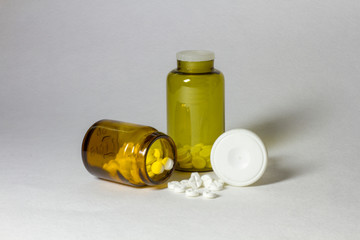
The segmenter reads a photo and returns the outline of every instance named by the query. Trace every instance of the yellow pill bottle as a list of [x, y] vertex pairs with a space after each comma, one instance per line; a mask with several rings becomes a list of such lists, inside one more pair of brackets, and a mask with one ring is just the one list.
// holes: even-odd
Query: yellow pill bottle
[[149, 185], [158, 185], [166, 182], [171, 175], [175, 168], [176, 160], [176, 147], [173, 140], [168, 136], [158, 131], [154, 128], [146, 126], [110, 120], [101, 120], [92, 125], [88, 130], [83, 140], [82, 147], [82, 156], [83, 162], [87, 170], [92, 174], [100, 178], [128, 185], [139, 187]]
[[175, 141], [177, 148], [177, 162], [176, 169], [184, 171], [211, 171], [210, 154], [212, 146], [215, 141], [224, 131], [224, 77], [222, 73], [214, 68], [214, 53], [210, 51], [196, 50], [177, 52], [177, 68], [173, 70], [168, 74], [167, 81], [167, 133]]

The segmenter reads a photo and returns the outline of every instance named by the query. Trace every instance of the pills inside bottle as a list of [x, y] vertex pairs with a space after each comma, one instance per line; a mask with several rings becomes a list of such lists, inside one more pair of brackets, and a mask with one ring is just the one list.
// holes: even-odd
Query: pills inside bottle
[[84, 138], [82, 148], [82, 156], [84, 165], [90, 173], [100, 178], [125, 184], [133, 186], [158, 185], [165, 182], [173, 172], [176, 161], [176, 148], [172, 139], [168, 136], [151, 127], [109, 120], [101, 120], [92, 125], [87, 132]]
[[178, 149], [178, 163], [180, 168], [183, 169], [195, 169], [200, 170], [207, 169], [211, 169], [210, 155], [211, 151], [211, 145], [205, 145], [200, 143], [195, 145], [192, 147], [188, 146], [190, 145], [185, 145], [179, 148]]

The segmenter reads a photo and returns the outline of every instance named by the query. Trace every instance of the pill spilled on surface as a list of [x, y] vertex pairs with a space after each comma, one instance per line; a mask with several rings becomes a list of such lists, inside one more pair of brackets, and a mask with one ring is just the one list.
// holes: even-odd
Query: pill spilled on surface
[[200, 195], [199, 191], [196, 189], [194, 189], [190, 188], [186, 190], [185, 195], [189, 197], [196, 197]]
[[176, 185], [174, 188], [174, 192], [179, 193], [184, 193], [186, 189], [185, 186], [181, 185]]
[[216, 192], [224, 189], [224, 182], [220, 179], [217, 180], [210, 177], [212, 176], [206, 175], [200, 176], [198, 172], [193, 172], [188, 180], [174, 181], [168, 182], [168, 189], [169, 189], [177, 193], [185, 193], [186, 196], [192, 198], [197, 197], [201, 195], [207, 199], [213, 199], [219, 196]]
[[203, 195], [204, 198], [212, 199], [217, 197], [217, 194], [209, 190], [204, 190]]

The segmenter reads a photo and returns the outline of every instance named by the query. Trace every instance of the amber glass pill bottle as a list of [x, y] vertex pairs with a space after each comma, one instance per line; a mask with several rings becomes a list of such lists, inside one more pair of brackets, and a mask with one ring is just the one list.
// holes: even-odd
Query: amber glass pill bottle
[[210, 154], [212, 146], [215, 141], [224, 131], [224, 77], [222, 73], [214, 68], [214, 53], [210, 51], [194, 50], [177, 52], [177, 68], [173, 70], [168, 74], [167, 81], [167, 125], [168, 135], [174, 139], [177, 147], [177, 162], [176, 169], [184, 171], [207, 171], [212, 170], [210, 159]]
[[168, 136], [151, 127], [128, 123], [110, 120], [101, 120], [92, 125], [87, 132], [83, 140], [82, 149], [82, 156], [83, 162], [87, 170], [92, 174], [100, 178], [128, 185], [139, 187], [149, 185], [158, 185], [164, 183], [171, 175], [175, 167], [176, 161], [176, 148], [172, 139]]

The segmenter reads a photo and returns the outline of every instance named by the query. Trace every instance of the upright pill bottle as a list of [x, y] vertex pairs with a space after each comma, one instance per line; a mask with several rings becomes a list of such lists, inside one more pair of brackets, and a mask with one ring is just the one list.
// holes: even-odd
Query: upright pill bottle
[[214, 68], [214, 53], [210, 51], [198, 50], [191, 50], [187, 51], [182, 51], [177, 53], [177, 68], [173, 70], [168, 74], [167, 81], [167, 128], [168, 134], [175, 141], [177, 148], [177, 162], [176, 169], [184, 171], [208, 171], [212, 170], [210, 159], [211, 148], [216, 139], [224, 132], [224, 77], [222, 73]]
[[92, 125], [88, 130], [83, 140], [82, 147], [82, 156], [83, 162], [87, 170], [92, 174], [100, 178], [128, 185], [139, 187], [149, 185], [158, 185], [167, 181], [175, 168], [176, 158], [176, 148], [172, 139], [168, 136], [151, 127], [128, 123], [110, 120], [101, 120]]

